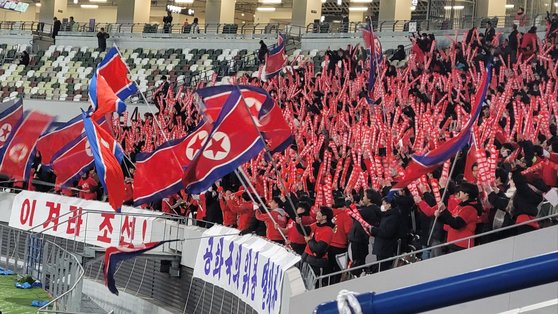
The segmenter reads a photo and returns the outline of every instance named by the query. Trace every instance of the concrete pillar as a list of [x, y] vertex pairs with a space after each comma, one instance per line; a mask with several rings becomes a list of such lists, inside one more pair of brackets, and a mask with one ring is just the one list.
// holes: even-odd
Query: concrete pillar
[[321, 0], [293, 0], [292, 17], [292, 25], [301, 27], [305, 30], [307, 25], [312, 23], [316, 20], [320, 20], [322, 11], [321, 10], [322, 4]]
[[349, 16], [348, 14], [349, 22], [350, 23], [360, 23], [364, 21], [364, 12], [360, 11], [349, 11]]
[[380, 0], [379, 21], [396, 21], [411, 20], [411, 6], [412, 5], [410, 0]]
[[507, 4], [507, 0], [480, 0], [476, 2], [477, 7], [477, 11], [476, 13], [477, 17], [490, 17], [499, 16], [501, 17], [506, 15], [506, 10], [505, 5]]
[[67, 0], [41, 0], [40, 4], [41, 3], [39, 15], [39, 22], [47, 24], [53, 24], [53, 18], [57, 16], [57, 19], [61, 21], [65, 17], [67, 18], [66, 14], [67, 8]]
[[116, 23], [124, 24], [133, 23], [149, 23], [151, 4], [151, 0], [119, 0], [117, 3], [117, 12]]
[[205, 24], [234, 24], [235, 11], [235, 7], [236, 1], [232, 0], [206, 0], [205, 17]]

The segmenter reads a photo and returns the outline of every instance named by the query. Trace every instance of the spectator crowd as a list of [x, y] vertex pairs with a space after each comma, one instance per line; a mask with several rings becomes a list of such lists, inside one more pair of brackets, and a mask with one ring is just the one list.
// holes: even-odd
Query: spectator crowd
[[[365, 264], [370, 252], [380, 261], [399, 253], [451, 241], [445, 248], [426, 251], [419, 258], [426, 258], [460, 250], [515, 234], [538, 229], [557, 220], [530, 221], [554, 212], [558, 202], [554, 188], [558, 187], [558, 141], [556, 117], [558, 113], [558, 16], [548, 17], [548, 25], [543, 36], [538, 37], [536, 26], [522, 34], [515, 25], [508, 34], [497, 33], [490, 24], [484, 32], [474, 28], [465, 33], [460, 41], [453, 39], [448, 47], [439, 47], [433, 34], [412, 35], [410, 52], [400, 45], [392, 56], [386, 56], [379, 66], [371, 104], [366, 85], [370, 69], [366, 51], [358, 46], [328, 52], [324, 67], [318, 70], [313, 62], [302, 61], [268, 82], [242, 75], [234, 83], [264, 87], [282, 109], [284, 118], [292, 129], [294, 141], [285, 151], [274, 154], [271, 161], [262, 154], [242, 167], [255, 190], [245, 188], [234, 173], [226, 176], [202, 195], [189, 195], [184, 191], [142, 207], [167, 213], [194, 217], [205, 225], [218, 224], [239, 229], [242, 234], [254, 233], [289, 247], [303, 257], [316, 273], [323, 274], [341, 270], [336, 256], [347, 252], [352, 267]], [[198, 111], [194, 89], [165, 82], [155, 95], [158, 112], [141, 117], [125, 115], [114, 121], [114, 133], [129, 157], [124, 165], [130, 203], [134, 176], [133, 163], [138, 153], [152, 151], [167, 140], [184, 137], [198, 125], [203, 115]], [[413, 154], [421, 155], [434, 149], [460, 132], [470, 115], [486, 62], [492, 63], [492, 77], [481, 114], [472, 131], [472, 139], [467, 147], [434, 171], [419, 178], [389, 198], [390, 189], [403, 173]], [[85, 173], [75, 186], [82, 198], [96, 199], [102, 196], [95, 172]], [[467, 237], [518, 223], [517, 228], [472, 239]], [[392, 267], [392, 260], [379, 264], [381, 270]], [[329, 284], [339, 281], [341, 276], [331, 276]], [[74, 189], [63, 189], [65, 195], [74, 195]], [[198, 86], [215, 84], [214, 80]], [[265, 207], [256, 199], [262, 197]]]

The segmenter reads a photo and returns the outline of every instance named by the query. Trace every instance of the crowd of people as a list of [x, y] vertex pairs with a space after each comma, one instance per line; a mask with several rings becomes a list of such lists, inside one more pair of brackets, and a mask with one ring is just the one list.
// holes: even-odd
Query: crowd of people
[[[515, 26], [507, 35], [488, 30], [481, 34], [475, 27], [443, 49], [437, 46], [434, 35], [423, 34], [410, 37], [413, 46], [408, 54], [401, 46], [392, 57], [385, 56], [379, 67], [372, 98], [367, 90], [368, 64], [367, 51], [357, 46], [328, 52], [323, 71], [317, 72], [313, 61], [304, 60], [269, 82], [245, 76], [235, 78], [236, 83], [263, 87], [283, 110], [283, 114], [293, 133], [293, 143], [283, 152], [274, 153], [270, 161], [262, 154], [242, 167], [253, 188], [245, 184], [233, 173], [226, 176], [202, 195], [189, 195], [184, 191], [142, 207], [178, 215], [192, 215], [203, 224], [220, 224], [240, 230], [241, 234], [254, 233], [290, 248], [302, 256], [318, 275], [341, 270], [336, 258], [340, 254], [348, 253], [352, 268], [365, 264], [370, 251], [380, 262], [401, 252], [447, 242], [452, 243], [442, 248], [426, 251], [419, 258], [426, 258], [460, 250], [515, 234], [537, 229], [556, 220], [530, 221], [553, 212], [558, 202], [554, 188], [558, 187], [558, 141], [556, 117], [558, 113], [558, 17], [551, 16], [544, 38], [536, 38], [536, 28], [521, 34]], [[203, 116], [196, 106], [195, 89], [166, 82], [156, 97], [158, 113], [131, 118], [127, 113], [114, 122], [115, 135], [129, 157], [124, 165], [130, 202], [132, 193], [135, 155], [152, 151], [167, 140], [184, 137], [197, 126]], [[468, 119], [487, 62], [492, 63], [492, 76], [482, 112], [472, 131], [472, 139], [467, 147], [437, 169], [413, 182], [393, 196], [389, 190], [401, 177], [413, 154], [421, 155], [437, 147], [460, 132]], [[93, 170], [75, 184], [82, 198], [95, 199], [100, 197]], [[512, 224], [521, 224], [517, 228], [472, 239], [468, 237]], [[393, 260], [378, 264], [381, 270], [392, 268]], [[339, 281], [341, 276], [331, 276], [329, 283]], [[363, 268], [353, 274], [376, 270]], [[215, 83], [206, 81], [197, 87]], [[71, 188], [63, 193], [73, 195]]]

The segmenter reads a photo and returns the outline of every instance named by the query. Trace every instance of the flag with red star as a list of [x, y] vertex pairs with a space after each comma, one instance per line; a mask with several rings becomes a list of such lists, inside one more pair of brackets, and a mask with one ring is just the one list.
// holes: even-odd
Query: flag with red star
[[269, 52], [266, 56], [265, 61], [265, 78], [268, 80], [279, 74], [285, 64], [286, 64], [287, 60], [285, 53], [285, 46], [284, 39], [283, 35], [279, 34], [277, 46], [272, 49]]
[[5, 102], [0, 104], [0, 149], [7, 140], [11, 132], [22, 117], [23, 113], [22, 99], [16, 99], [16, 100]]
[[257, 155], [264, 147], [264, 142], [250, 114], [239, 89], [233, 89], [223, 105], [220, 112], [202, 146], [186, 170], [183, 181], [186, 188], [191, 194], [199, 194], [209, 188], [215, 181], [232, 172], [241, 165]]
[[7, 175], [12, 179], [25, 181], [29, 178], [29, 174], [37, 140], [42, 133], [46, 130], [53, 121], [54, 117], [34, 111], [25, 114], [18, 124], [14, 126], [4, 145], [0, 150], [0, 173]]
[[[185, 137], [166, 142], [150, 153], [141, 153], [136, 156], [136, 169], [133, 186], [133, 197], [135, 206], [150, 202], [155, 201], [176, 193], [183, 188], [182, 177], [184, 173], [183, 168], [187, 167], [197, 153], [202, 147], [205, 140], [211, 129], [212, 123], [206, 122]], [[165, 169], [164, 175], [161, 175], [161, 169]]]
[[197, 90], [196, 93], [201, 97], [204, 107], [204, 112], [210, 120], [216, 120], [225, 101], [229, 96], [233, 90], [240, 89], [242, 97], [248, 107], [248, 110], [254, 119], [257, 128], [262, 134], [269, 149], [273, 152], [277, 152], [282, 151], [292, 143], [292, 132], [288, 124], [284, 118], [281, 110], [268, 93], [263, 89], [259, 87], [244, 85], [235, 86], [231, 85], [222, 85], [220, 86], [210, 87]]

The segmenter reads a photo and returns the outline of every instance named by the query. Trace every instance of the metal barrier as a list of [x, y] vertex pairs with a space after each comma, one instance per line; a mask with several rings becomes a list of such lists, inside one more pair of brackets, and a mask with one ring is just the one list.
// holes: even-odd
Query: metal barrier
[[55, 298], [45, 305], [38, 309], [38, 313], [54, 312], [58, 313], [65, 312], [80, 312], [81, 304], [84, 270], [81, 264], [81, 258], [69, 252], [53, 242], [46, 241], [43, 250], [44, 257], [42, 265], [43, 270], [41, 280], [43, 287], [49, 294]]
[[[304, 282], [309, 282], [314, 283], [306, 287], [309, 290], [320, 288], [329, 284], [334, 276], [339, 277], [355, 277], [351, 274], [357, 271], [365, 272], [365, 270], [377, 267], [377, 271], [381, 271], [381, 264], [390, 261], [394, 263], [401, 260], [406, 261], [412, 260], [417, 258], [417, 254], [443, 248], [456, 243], [481, 238], [486, 236], [500, 233], [503, 231], [511, 230], [521, 226], [529, 225], [530, 223], [554, 219], [558, 218], [558, 213], [554, 213], [554, 214], [534, 219], [510, 226], [463, 238], [457, 240], [436, 245], [402, 254], [389, 258], [362, 265], [352, 268], [350, 268], [320, 276], [315, 276], [312, 272], [308, 272], [308, 276], [314, 276], [314, 278], [305, 278]], [[469, 241], [470, 244], [473, 241]]]

